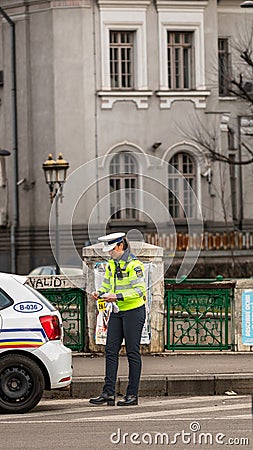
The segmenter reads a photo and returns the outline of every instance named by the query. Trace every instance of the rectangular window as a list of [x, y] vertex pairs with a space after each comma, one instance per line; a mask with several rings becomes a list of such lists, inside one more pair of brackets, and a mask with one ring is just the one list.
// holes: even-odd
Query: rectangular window
[[138, 220], [137, 205], [137, 189], [138, 185], [137, 180], [137, 169], [135, 160], [130, 154], [123, 152], [115, 155], [110, 164], [110, 207], [111, 219], [116, 220], [116, 219], [125, 220]]
[[193, 89], [193, 32], [175, 32], [167, 31], [167, 49], [168, 71], [168, 88], [172, 90], [188, 90]]
[[195, 204], [196, 180], [196, 170], [194, 161], [187, 153], [178, 153], [173, 156], [168, 167], [168, 197], [169, 211], [172, 217], [176, 219], [192, 218], [196, 216]]
[[110, 212], [113, 219], [120, 219], [121, 217], [121, 206], [120, 189], [121, 187], [120, 178], [111, 178], [110, 181], [110, 198], [111, 202], [110, 207]]
[[110, 70], [111, 88], [117, 90], [121, 90], [134, 89], [134, 74], [133, 76], [134, 66], [133, 62], [134, 60], [134, 31], [110, 31]]
[[136, 211], [135, 207], [136, 203], [136, 179], [134, 178], [125, 178], [125, 218], [128, 219], [136, 219]]
[[169, 188], [168, 192], [169, 196], [169, 211], [172, 217], [172, 218], [176, 218], [180, 217], [180, 204], [178, 199], [179, 197], [179, 186], [178, 179], [170, 179], [168, 180], [169, 184]]
[[112, 219], [137, 219], [136, 204], [136, 190], [137, 188], [136, 183], [137, 179], [125, 176], [123, 177], [110, 177], [110, 211]]
[[218, 41], [218, 58], [219, 80], [219, 95], [222, 96], [229, 96], [230, 81], [230, 77], [231, 73], [230, 68], [231, 67], [230, 62], [229, 46], [227, 38], [219, 38]]

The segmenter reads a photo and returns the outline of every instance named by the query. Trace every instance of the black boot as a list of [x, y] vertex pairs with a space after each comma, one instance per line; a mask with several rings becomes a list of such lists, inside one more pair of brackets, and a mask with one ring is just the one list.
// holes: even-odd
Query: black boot
[[117, 406], [129, 406], [138, 405], [138, 397], [134, 395], [128, 395], [124, 396], [123, 400], [121, 400], [117, 402]]
[[95, 398], [91, 398], [89, 401], [89, 403], [96, 405], [101, 405], [106, 403], [108, 407], [109, 406], [114, 406], [115, 404], [115, 396], [113, 395], [109, 395], [106, 393], [102, 393], [101, 395]]

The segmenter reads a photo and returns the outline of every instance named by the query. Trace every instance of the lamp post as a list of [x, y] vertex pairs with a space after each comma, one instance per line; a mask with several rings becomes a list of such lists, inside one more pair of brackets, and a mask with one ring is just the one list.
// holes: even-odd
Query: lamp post
[[12, 117], [13, 125], [12, 123], [13, 143], [13, 214], [11, 228], [11, 272], [16, 273], [17, 266], [16, 255], [16, 230], [19, 223], [19, 209], [18, 182], [18, 136], [17, 113], [17, 98], [16, 75], [16, 34], [15, 23], [2, 7], [0, 7], [0, 14], [7, 22], [11, 28], [11, 82], [12, 104]]
[[58, 206], [59, 199], [62, 199], [63, 195], [62, 193], [64, 184], [66, 180], [67, 172], [69, 167], [69, 163], [65, 160], [63, 158], [62, 154], [60, 153], [56, 162], [53, 158], [51, 153], [48, 156], [48, 160], [44, 162], [42, 167], [44, 171], [45, 176], [45, 180], [49, 187], [50, 195], [49, 193], [51, 204], [52, 204], [55, 198], [55, 254], [56, 274], [60, 275], [59, 256], [60, 251], [59, 246], [59, 204]]
[[8, 184], [7, 180], [6, 169], [5, 158], [11, 154], [8, 150], [2, 149], [0, 147], [0, 226], [6, 226], [7, 224], [8, 199]]

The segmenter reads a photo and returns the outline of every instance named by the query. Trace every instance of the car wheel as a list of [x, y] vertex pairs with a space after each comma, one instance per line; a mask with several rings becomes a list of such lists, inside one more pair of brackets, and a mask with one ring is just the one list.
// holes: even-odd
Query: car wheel
[[36, 406], [40, 400], [42, 396], [44, 388], [44, 378], [42, 372], [36, 363], [27, 357], [20, 355], [13, 355], [9, 354], [0, 359], [0, 412], [17, 413], [24, 413], [30, 410]]

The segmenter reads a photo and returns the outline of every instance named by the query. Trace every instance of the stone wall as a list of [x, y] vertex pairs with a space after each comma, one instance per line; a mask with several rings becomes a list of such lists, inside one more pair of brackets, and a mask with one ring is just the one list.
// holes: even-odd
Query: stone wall
[[[86, 317], [86, 321], [87, 351], [95, 353], [104, 352], [104, 346], [96, 344], [94, 339], [96, 322], [96, 304], [90, 294], [95, 288], [95, 277], [94, 268], [95, 264], [105, 259], [102, 252], [102, 245], [99, 244], [83, 248], [84, 270], [84, 277], [47, 276], [39, 276], [29, 277], [27, 283], [32, 287], [39, 290], [48, 289], [61, 289], [78, 287], [86, 290], [87, 294]], [[155, 353], [164, 352], [167, 327], [164, 306], [164, 274], [163, 249], [150, 244], [133, 242], [131, 244], [132, 250], [142, 262], [150, 262], [151, 266], [150, 275], [150, 286], [152, 298], [151, 309], [151, 343], [146, 345], [142, 345], [142, 353]], [[244, 290], [249, 290], [253, 292], [253, 278], [233, 280], [235, 284], [234, 291], [234, 297], [231, 303], [231, 319], [229, 322], [229, 340], [232, 344], [232, 350], [239, 352], [253, 352], [253, 345], [246, 345], [242, 343], [242, 297]], [[250, 324], [252, 336], [253, 324], [253, 316]]]
[[[164, 319], [164, 274], [163, 251], [162, 247], [157, 247], [153, 245], [141, 242], [130, 242], [132, 252], [143, 262], [150, 262], [151, 266], [150, 271], [150, 286], [152, 298], [151, 311], [151, 343], [146, 345], [142, 345], [142, 353], [151, 353], [164, 351], [164, 330], [165, 326]], [[89, 350], [92, 352], [104, 352], [104, 346], [95, 344], [94, 334], [96, 323], [96, 305], [90, 294], [95, 288], [95, 280], [94, 267], [97, 262], [105, 259], [105, 253], [103, 256], [101, 243], [95, 245], [83, 248], [83, 252], [85, 283], [87, 294], [87, 321], [89, 344]]]

